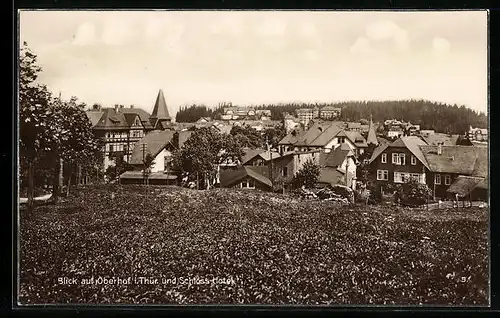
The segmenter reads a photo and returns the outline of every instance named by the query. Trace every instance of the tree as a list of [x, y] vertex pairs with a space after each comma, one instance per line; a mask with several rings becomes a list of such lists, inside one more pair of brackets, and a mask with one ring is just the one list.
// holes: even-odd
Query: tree
[[176, 171], [180, 172], [181, 175], [187, 175], [189, 180], [197, 180], [198, 185], [203, 184], [209, 187], [214, 183], [217, 172], [217, 167], [226, 160], [241, 161], [243, 154], [242, 148], [234, 136], [222, 134], [211, 128], [202, 128], [194, 131], [189, 138], [184, 144], [182, 148], [174, 152], [172, 161]]
[[50, 153], [54, 146], [58, 141], [60, 137], [57, 125], [57, 116], [54, 116], [54, 110], [51, 104], [52, 97], [46, 86], [35, 83], [42, 68], [37, 65], [37, 57], [28, 47], [26, 42], [24, 42], [20, 56], [19, 91], [19, 117], [20, 143], [19, 147], [21, 163], [25, 163], [28, 171], [27, 175], [28, 187], [28, 208], [31, 212], [33, 206], [34, 190], [35, 168], [38, 160], [45, 154]]
[[432, 195], [432, 190], [425, 184], [420, 183], [418, 180], [411, 178], [409, 181], [403, 184], [399, 195], [402, 203], [406, 204], [415, 205], [422, 205], [427, 201], [428, 197]]
[[286, 135], [286, 131], [284, 125], [281, 124], [277, 126], [272, 128], [265, 129], [263, 133], [263, 137], [264, 141], [268, 141], [272, 147], [276, 147], [278, 145], [279, 141], [283, 139]]
[[313, 188], [317, 182], [320, 172], [320, 167], [312, 159], [308, 159], [294, 177], [292, 184], [297, 188], [303, 186], [307, 188]]
[[230, 132], [230, 135], [234, 136], [242, 147], [253, 148], [259, 148], [264, 145], [264, 141], [261, 134], [250, 126], [246, 125], [247, 126], [233, 126]]

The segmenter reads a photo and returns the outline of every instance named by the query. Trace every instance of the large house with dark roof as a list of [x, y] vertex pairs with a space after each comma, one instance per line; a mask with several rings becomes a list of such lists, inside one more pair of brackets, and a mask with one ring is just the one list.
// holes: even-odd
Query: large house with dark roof
[[[443, 198], [448, 195], [450, 186], [456, 182], [462, 180], [464, 176], [478, 177], [487, 180], [488, 176], [488, 155], [486, 147], [464, 146], [453, 145], [447, 146], [440, 144], [436, 146], [426, 144], [424, 140], [415, 136], [406, 136], [398, 139], [391, 143], [381, 145], [375, 149], [370, 160], [371, 178], [380, 184], [391, 182], [398, 183], [405, 183], [411, 178], [415, 178], [421, 183], [427, 184], [433, 192], [433, 196], [437, 198]], [[483, 186], [488, 183], [484, 181], [478, 185]]]
[[160, 90], [155, 103], [152, 115], [142, 109], [131, 106], [129, 108], [121, 105], [116, 105], [112, 108], [103, 108], [98, 105], [94, 105], [92, 109], [86, 112], [88, 118], [92, 125], [94, 133], [104, 141], [104, 157], [103, 168], [105, 171], [108, 167], [116, 164], [116, 160], [123, 160], [126, 162], [130, 162], [134, 145], [138, 141], [147, 133], [153, 130], [162, 130], [167, 129], [171, 121], [162, 90]]

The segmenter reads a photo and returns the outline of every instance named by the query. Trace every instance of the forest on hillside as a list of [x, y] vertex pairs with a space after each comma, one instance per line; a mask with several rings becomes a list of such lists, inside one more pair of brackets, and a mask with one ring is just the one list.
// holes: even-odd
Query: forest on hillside
[[[401, 100], [397, 101], [351, 101], [335, 103], [288, 103], [272, 104], [253, 106], [257, 109], [270, 109], [272, 120], [281, 120], [284, 113], [294, 114], [297, 109], [302, 108], [309, 108], [330, 106], [342, 108], [340, 120], [351, 121], [358, 121], [361, 119], [369, 119], [371, 115], [374, 122], [380, 122], [389, 119], [398, 119], [420, 125], [422, 129], [433, 129], [437, 131], [447, 133], [462, 134], [469, 129], [469, 126], [481, 128], [488, 128], [488, 122], [487, 115], [473, 110], [462, 105], [451, 105], [442, 103], [423, 100]], [[177, 115], [177, 121], [182, 122], [194, 122], [202, 117], [210, 117], [218, 119], [222, 113], [223, 107], [219, 107], [212, 109], [205, 106], [193, 105], [181, 108]]]

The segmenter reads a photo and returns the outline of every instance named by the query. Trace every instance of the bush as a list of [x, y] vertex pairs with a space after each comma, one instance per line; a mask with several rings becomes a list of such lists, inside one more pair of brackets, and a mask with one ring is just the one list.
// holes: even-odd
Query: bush
[[425, 184], [420, 183], [416, 180], [412, 179], [408, 182], [402, 185], [402, 192], [400, 197], [403, 204], [416, 205], [421, 205], [426, 203], [427, 199], [432, 193], [429, 187]]
[[312, 160], [310, 159], [305, 162], [303, 166], [297, 173], [292, 181], [294, 188], [299, 188], [303, 186], [309, 189], [313, 188], [317, 182], [320, 172], [320, 167]]
[[378, 204], [382, 202], [382, 195], [381, 186], [376, 184], [369, 184], [367, 188], [369, 192], [368, 201], [369, 204]]

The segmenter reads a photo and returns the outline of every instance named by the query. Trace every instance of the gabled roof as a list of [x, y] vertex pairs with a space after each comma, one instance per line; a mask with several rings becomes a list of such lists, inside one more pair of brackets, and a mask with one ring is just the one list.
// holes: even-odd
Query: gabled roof
[[93, 127], [98, 123], [101, 118], [103, 114], [103, 112], [101, 111], [90, 110], [85, 112], [88, 118], [91, 123], [92, 127]]
[[426, 167], [430, 170], [429, 166], [424, 155], [419, 147], [427, 144], [424, 141], [418, 137], [414, 136], [404, 136], [406, 137], [401, 137], [397, 139], [393, 142], [389, 144], [385, 144], [381, 145], [375, 149], [370, 160], [370, 164], [383, 152], [388, 148], [406, 148]]
[[[319, 174], [317, 182], [319, 183], [328, 184], [334, 185], [339, 183], [340, 181], [345, 180], [345, 174], [346, 172], [335, 168], [325, 167], [324, 167], [320, 169], [320, 174]], [[347, 172], [348, 176], [347, 176], [349, 184], [351, 182], [354, 176], [351, 172]]]
[[[242, 164], [244, 164], [258, 156], [264, 160], [267, 161], [271, 160], [271, 156], [270, 152], [263, 149], [249, 149], [247, 150], [246, 150], [245, 154], [242, 159]], [[279, 152], [271, 151], [273, 160], [279, 158], [280, 156]]]
[[416, 136], [407, 136], [399, 138], [404, 144], [409, 151], [423, 164], [428, 168], [429, 168], [428, 161], [427, 163], [426, 159], [421, 150], [420, 147], [421, 146], [425, 145], [425, 142], [420, 138]]
[[320, 146], [324, 147], [325, 146], [342, 130], [341, 123], [339, 122], [333, 122], [329, 127], [320, 134], [317, 138], [312, 141], [311, 146]]
[[169, 114], [162, 89], [160, 89], [155, 103], [153, 111], [150, 117], [154, 119], [158, 119], [162, 120], [166, 119], [170, 120], [171, 118]]
[[328, 123], [318, 122], [319, 123], [314, 123], [307, 131], [306, 133], [301, 136], [301, 138], [297, 141], [296, 145], [301, 146], [311, 146], [314, 140], [317, 138], [326, 131], [329, 127], [333, 125], [332, 123]]
[[368, 147], [368, 145], [365, 138], [362, 136], [360, 132], [356, 131], [345, 131], [345, 134], [348, 139], [354, 144], [358, 147]]
[[260, 166], [241, 166], [236, 169], [221, 170], [220, 175], [220, 181], [221, 187], [229, 187], [236, 184], [242, 180], [248, 177], [252, 178], [256, 181], [271, 187], [272, 184], [268, 176], [268, 172], [269, 168]]
[[278, 144], [281, 145], [293, 145], [299, 141], [303, 136], [306, 133], [302, 130], [295, 130], [285, 136]]
[[171, 142], [175, 131], [151, 131], [138, 141], [134, 145], [131, 158], [130, 160], [130, 164], [135, 165], [143, 164], [143, 151], [141, 145], [145, 143], [147, 146], [145, 153], [147, 155], [148, 153], [155, 157]]
[[433, 145], [437, 146], [440, 143], [447, 146], [456, 145], [456, 143], [459, 137], [459, 135], [449, 135], [441, 133], [436, 133], [431, 135], [425, 136], [422, 137], [425, 142], [429, 145]]
[[480, 177], [462, 176], [458, 176], [455, 181], [446, 191], [450, 193], [455, 193], [462, 197], [466, 196], [470, 193], [477, 188], [485, 188], [484, 185], [486, 182], [485, 178]]
[[137, 114], [140, 118], [141, 121], [143, 125], [146, 129], [151, 129], [153, 128], [149, 122], [150, 114], [144, 110], [140, 108], [124, 108], [120, 110], [125, 114], [131, 113], [133, 114]]
[[264, 149], [244, 149], [244, 154], [242, 157], [242, 164], [244, 164], [253, 158], [257, 155], [261, 153], [267, 151]]
[[441, 173], [452, 173], [477, 176], [486, 177], [488, 172], [488, 148], [469, 146], [441, 146], [442, 151], [440, 155], [437, 154], [438, 146], [432, 146], [426, 145], [424, 146], [419, 146], [429, 165], [429, 170]]
[[321, 153], [320, 156], [320, 166], [329, 167], [334, 167], [336, 168], [342, 164], [348, 156], [353, 156], [353, 154], [351, 150], [340, 147], [337, 147], [336, 149], [328, 153]]
[[389, 143], [384, 143], [375, 148], [369, 161], [369, 163], [371, 163], [383, 152], [389, 147]]

